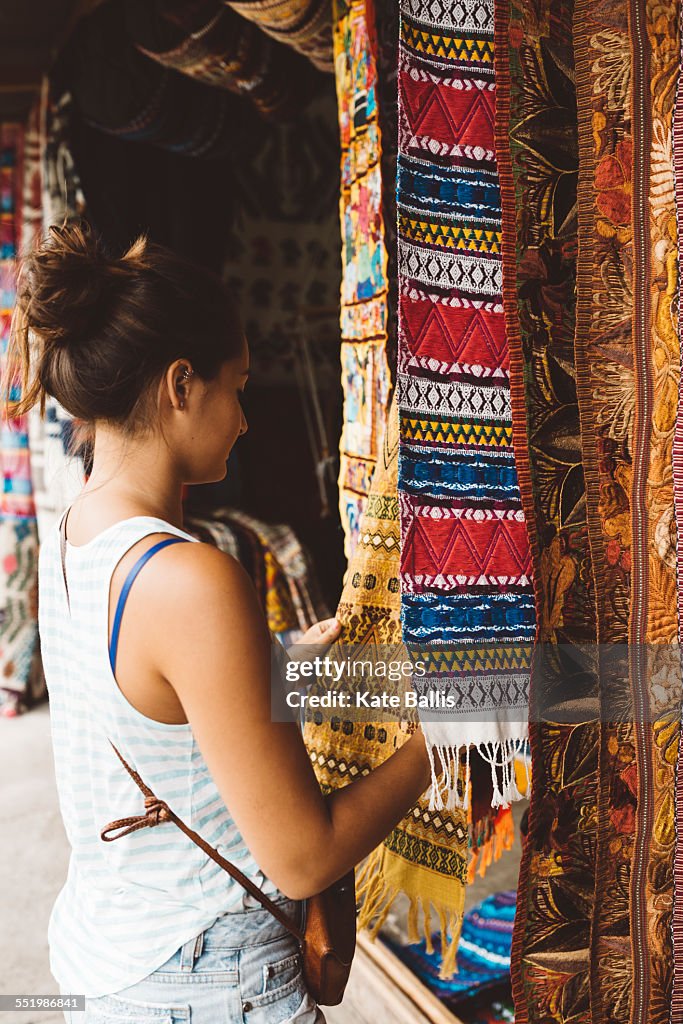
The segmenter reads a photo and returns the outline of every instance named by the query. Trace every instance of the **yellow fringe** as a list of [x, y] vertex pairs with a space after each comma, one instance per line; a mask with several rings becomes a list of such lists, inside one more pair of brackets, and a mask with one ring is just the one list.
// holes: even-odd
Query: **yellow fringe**
[[[442, 955], [440, 977], [445, 980], [457, 973], [456, 957], [464, 911], [464, 887], [454, 879], [441, 879], [432, 872], [416, 864], [409, 864], [382, 846], [369, 855], [358, 874], [356, 884], [357, 900], [362, 901], [358, 918], [358, 929], [367, 929], [370, 940], [375, 940], [395, 900], [402, 891], [409, 900], [407, 924], [408, 940], [412, 944], [424, 939], [427, 953], [433, 953], [431, 918], [433, 908], [439, 917]], [[420, 910], [423, 924], [420, 929]]]

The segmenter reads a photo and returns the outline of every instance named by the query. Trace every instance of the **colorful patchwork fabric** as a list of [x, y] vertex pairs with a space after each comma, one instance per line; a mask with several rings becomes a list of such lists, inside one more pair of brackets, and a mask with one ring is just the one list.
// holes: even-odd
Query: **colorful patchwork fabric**
[[366, 13], [371, 50], [374, 55], [377, 73], [377, 100], [379, 112], [380, 150], [383, 220], [387, 258], [387, 274], [388, 286], [386, 319], [387, 323], [386, 355], [393, 385], [397, 366], [398, 271], [396, 188], [398, 139], [398, 83], [399, 7], [395, 0], [366, 0]]
[[330, 0], [224, 0], [244, 18], [256, 23], [262, 31], [305, 56], [318, 68], [323, 71], [334, 70], [333, 58], [331, 8]]
[[[501, 766], [502, 776], [494, 771], [493, 806], [518, 796], [511, 765], [525, 738], [529, 653], [525, 646], [535, 637], [535, 614], [529, 545], [515, 466], [507, 344], [502, 303], [500, 194], [494, 144], [493, 3], [482, 0], [452, 6], [421, 0], [402, 0], [399, 55], [399, 147], [397, 193], [398, 219], [399, 327], [398, 394], [400, 417], [401, 580], [403, 640], [414, 649], [427, 644], [432, 660], [451, 647], [451, 665], [435, 669], [424, 679], [456, 697], [460, 721], [423, 724], [428, 741], [456, 756], [472, 745]], [[496, 645], [508, 646], [511, 673], [483, 669], [480, 675], [467, 675], [458, 663], [465, 649], [479, 646], [491, 656]], [[518, 709], [509, 720], [475, 723], [467, 713], [485, 708]], [[432, 795], [433, 806], [452, 805], [463, 797], [452, 784], [443, 795], [435, 785]]]
[[386, 355], [387, 325], [387, 260], [382, 201], [381, 151], [377, 99], [377, 70], [370, 42], [364, 0], [338, 0], [334, 9], [334, 46], [341, 147], [341, 185], [340, 216], [342, 235], [341, 334], [341, 366], [344, 407], [340, 455], [340, 514], [345, 533], [345, 551], [349, 561], [356, 547], [358, 531], [384, 430], [390, 378]]
[[133, 0], [125, 5], [129, 31], [139, 50], [163, 66], [174, 69], [199, 81], [244, 96], [265, 117], [281, 119], [299, 113], [316, 87], [316, 76], [311, 63], [299, 54], [268, 37], [257, 26], [217, 0], [199, 0], [189, 4], [173, 0], [157, 0], [153, 3], [141, 3]]
[[[27, 416], [12, 420], [3, 419], [0, 428], [2, 474], [3, 483], [0, 510], [0, 708], [3, 714], [11, 715], [25, 709], [33, 697], [32, 686], [38, 654], [37, 603], [37, 562], [38, 550], [36, 516], [32, 485]], [[0, 129], [0, 364], [4, 364], [15, 297], [16, 258], [20, 244], [20, 215], [23, 187], [24, 128], [15, 124], [1, 124]], [[20, 381], [6, 381], [9, 396], [16, 399], [20, 392]]]
[[[82, 216], [85, 210], [85, 201], [68, 144], [68, 132], [72, 100], [67, 93], [56, 99], [45, 81], [39, 101], [32, 110], [27, 125], [25, 145], [21, 248], [22, 253], [28, 252], [42, 234], [46, 225], [63, 223], [65, 219]], [[62, 510], [79, 494], [85, 481], [83, 460], [70, 452], [75, 429], [73, 417], [51, 396], [46, 396], [44, 418], [37, 405], [27, 414], [32, 481], [39, 542], [49, 532]]]

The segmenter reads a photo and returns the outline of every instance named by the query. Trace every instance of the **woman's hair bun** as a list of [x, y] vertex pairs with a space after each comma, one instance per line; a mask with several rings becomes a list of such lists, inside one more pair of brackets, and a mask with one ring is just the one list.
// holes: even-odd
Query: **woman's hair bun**
[[6, 417], [22, 416], [38, 402], [44, 415], [46, 395], [52, 396], [75, 418], [92, 423], [101, 420], [120, 425], [132, 433], [153, 416], [156, 393], [154, 385], [171, 362], [187, 358], [198, 376], [209, 382], [217, 376], [223, 362], [240, 354], [244, 341], [242, 327], [230, 295], [217, 275], [182, 258], [177, 254], [140, 236], [122, 256], [112, 256], [86, 222], [72, 222], [52, 227], [22, 263], [18, 279], [16, 307], [4, 371]]
[[[85, 222], [73, 222], [49, 228], [47, 239], [26, 259], [20, 277], [18, 299], [30, 331], [39, 336], [46, 350], [52, 347], [76, 348], [97, 333], [100, 319], [107, 305], [106, 298], [131, 268], [126, 265], [126, 257], [115, 261], [108, 257], [101, 242]], [[136, 256], [144, 251], [145, 239], [140, 239], [136, 245]]]

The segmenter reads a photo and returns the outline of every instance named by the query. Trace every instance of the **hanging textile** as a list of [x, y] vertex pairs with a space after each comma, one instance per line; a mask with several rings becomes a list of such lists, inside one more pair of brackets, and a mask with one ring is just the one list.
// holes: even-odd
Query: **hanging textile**
[[316, 622], [329, 617], [329, 612], [320, 595], [311, 564], [308, 557], [291, 528], [284, 524], [272, 524], [266, 523], [242, 511], [234, 509], [219, 509], [214, 512], [216, 517], [224, 517], [232, 524], [253, 530], [262, 546], [266, 572], [267, 597], [266, 606], [271, 631], [279, 633], [298, 631], [304, 632]]
[[[67, 94], [55, 100], [45, 79], [40, 99], [31, 111], [27, 127], [24, 166], [21, 253], [28, 253], [49, 224], [63, 224], [65, 219], [84, 215], [85, 203], [68, 145], [68, 126], [72, 98]], [[28, 435], [32, 478], [39, 540], [46, 536], [61, 512], [77, 495], [85, 482], [83, 460], [71, 451], [75, 423], [72, 416], [51, 396], [46, 396], [44, 419], [37, 406], [28, 412]]]
[[[401, 7], [399, 62], [399, 122], [398, 193], [399, 351], [398, 374], [400, 425], [401, 569], [403, 639], [430, 667], [422, 683], [456, 699], [455, 712], [443, 720], [423, 723], [428, 744], [438, 747], [442, 759], [458, 757], [472, 745], [491, 766], [493, 807], [519, 797], [513, 765], [525, 741], [530, 647], [536, 633], [529, 544], [515, 467], [507, 346], [502, 304], [499, 188], [494, 147], [493, 10], [486, 2], [435, 9], [428, 0], [404, 0]], [[431, 807], [452, 806], [466, 796], [446, 774], [443, 793], [435, 784]], [[489, 723], [472, 717], [482, 709], [491, 709]]]
[[188, 156], [204, 159], [228, 159], [234, 151], [236, 138], [245, 144], [257, 126], [249, 119], [250, 105], [228, 91], [211, 87], [157, 64], [139, 52], [127, 31], [125, 6], [115, 3], [103, 5], [80, 23], [61, 59], [61, 73], [79, 111], [86, 122], [121, 139], [146, 142]]
[[471, 1000], [487, 991], [504, 989], [509, 995], [510, 953], [516, 901], [514, 891], [493, 893], [464, 914], [460, 947], [457, 956], [458, 972], [452, 979], [444, 980], [439, 976], [440, 958], [440, 944], [438, 936], [434, 936], [434, 952], [429, 955], [423, 943], [416, 947], [403, 945], [386, 935], [384, 941], [423, 983], [459, 1017], [471, 1020]]
[[238, 0], [225, 0], [233, 10], [237, 11], [242, 17], [257, 24], [262, 31], [307, 57], [313, 65], [323, 71], [334, 70], [330, 0]]
[[174, 69], [205, 84], [228, 90], [249, 100], [264, 117], [282, 119], [299, 113], [317, 87], [315, 71], [309, 61], [292, 50], [273, 41], [256, 26], [217, 0], [197, 0], [189, 4], [179, 0], [128, 0], [125, 6], [127, 29], [140, 52], [164, 67]]
[[[606, 12], [577, 0], [575, 27], [580, 150], [579, 231], [576, 346], [586, 353], [580, 401], [596, 436], [592, 448], [584, 440], [589, 520], [596, 582], [598, 638], [601, 645], [614, 640], [629, 644], [620, 689], [600, 662], [601, 732], [599, 771], [596, 905], [592, 934], [592, 957], [611, 959], [606, 978], [594, 977], [593, 1020], [628, 1020], [636, 1024], [668, 1020], [671, 997], [671, 926], [674, 840], [672, 756], [680, 723], [680, 672], [677, 652], [667, 645], [676, 638], [675, 569], [671, 530], [672, 508], [671, 469], [676, 380], [681, 368], [673, 299], [677, 285], [675, 209], [671, 168], [673, 106], [679, 74], [679, 4], [670, 5], [665, 14], [656, 4], [633, 0], [623, 12]], [[631, 704], [631, 719], [616, 727], [608, 722], [623, 687]], [[602, 92], [606, 56], [610, 66], [625, 60], [631, 75], [615, 74], [612, 90]]]
[[342, 235], [341, 356], [344, 409], [340, 454], [340, 514], [345, 533], [345, 552], [349, 561], [357, 544], [358, 532], [384, 428], [390, 376], [386, 356], [387, 322], [387, 259], [382, 208], [382, 189], [377, 94], [377, 71], [369, 39], [364, 0], [337, 0], [334, 9], [334, 46], [341, 147], [341, 187], [340, 216]]
[[522, 863], [512, 962], [517, 1021], [668, 1021], [672, 986], [673, 784], [679, 725], [680, 675], [676, 640], [675, 545], [671, 464], [680, 355], [674, 301], [678, 282], [671, 134], [680, 47], [678, 13], [636, 0], [628, 4], [502, 1], [497, 6], [498, 157], [501, 164], [505, 309], [513, 373], [520, 380], [529, 458], [528, 473], [519, 469], [531, 524], [544, 671], [532, 678], [533, 703], [551, 712], [531, 726], [533, 768], [529, 830]]
[[[680, 845], [683, 834], [683, 759], [680, 740], [680, 725], [672, 715], [670, 755], [676, 762], [676, 775], [674, 793], [674, 834], [675, 838], [672, 937], [674, 943], [671, 1018], [672, 1022], [683, 1021], [683, 852]], [[675, 422], [672, 458], [675, 528], [678, 619], [678, 646], [683, 645], [683, 527], [683, 372], [679, 377], [678, 399]], [[678, 265], [678, 292], [674, 302], [674, 314], [678, 319], [678, 335], [679, 353], [683, 348], [683, 290], [680, 285], [680, 268], [683, 263], [683, 89], [679, 83], [675, 98], [672, 134], [673, 161], [677, 223]], [[681, 48], [679, 68], [683, 66], [683, 27], [679, 21]], [[683, 7], [680, 16], [683, 22]]]
[[[572, 0], [550, 4], [549, 0], [530, 13], [526, 2], [513, 2], [509, 16], [502, 3], [496, 10], [497, 145], [503, 196], [504, 287], [512, 367], [520, 388], [527, 443], [518, 449], [520, 476], [530, 505], [540, 638], [548, 654], [557, 645], [544, 666], [543, 683], [549, 703], [562, 708], [582, 700], [594, 711], [598, 680], [579, 652], [572, 660], [572, 644], [585, 651], [596, 639], [574, 351], [578, 157], [572, 35]], [[589, 941], [595, 873], [597, 756], [596, 723], [572, 725], [539, 722], [532, 716], [530, 734], [533, 757], [531, 811], [521, 870], [515, 937], [517, 948], [524, 951], [524, 983], [549, 1019], [561, 990], [565, 1014], [582, 1012], [589, 1002]], [[562, 959], [560, 972], [543, 978], [559, 954]], [[522, 1012], [523, 991], [516, 985], [516, 1002]], [[530, 215], [520, 218], [515, 211], [524, 206]], [[522, 471], [520, 459], [528, 451], [528, 463]]]
[[307, 556], [291, 528], [283, 524], [267, 524], [240, 510], [229, 508], [217, 508], [205, 515], [190, 515], [185, 519], [188, 531], [203, 541], [212, 544], [240, 561], [253, 581], [270, 630], [286, 645], [293, 643], [315, 622], [327, 617], [329, 613], [320, 597], [313, 569]]
[[[3, 487], [0, 514], [0, 710], [4, 715], [15, 715], [30, 704], [41, 688], [38, 678], [37, 579], [38, 541], [28, 442], [28, 427], [26, 415], [9, 421], [3, 416], [0, 432]], [[15, 299], [16, 261], [20, 245], [21, 213], [23, 191], [24, 127], [16, 124], [1, 124], [0, 129], [0, 363], [4, 366]], [[14, 399], [21, 384], [14, 380], [5, 382], [3, 393]]]
[[233, 172], [235, 180], [231, 195], [236, 208], [236, 223], [228, 238], [223, 275], [241, 311], [250, 349], [251, 378], [256, 384], [295, 385], [304, 343], [314, 367], [315, 382], [320, 386], [339, 387], [339, 215], [339, 139], [336, 124], [336, 99], [333, 80], [324, 78], [319, 95], [310, 102], [297, 120], [270, 125], [250, 152], [248, 161], [238, 160]]
[[43, 220], [45, 225], [62, 224], [65, 219], [82, 217], [85, 211], [85, 201], [79, 176], [71, 153], [69, 137], [73, 107], [73, 99], [69, 93], [54, 92], [49, 80], [44, 79], [41, 93], [39, 123], [41, 157]]
[[[443, 952], [442, 971], [446, 977], [454, 971], [468, 870], [468, 823], [464, 810], [433, 812], [424, 796], [407, 814], [379, 848], [369, 856], [357, 874], [356, 889], [362, 904], [358, 926], [371, 926], [371, 935], [376, 936], [398, 894], [402, 892], [409, 898], [408, 941], [419, 942], [418, 919], [420, 908], [423, 915], [422, 932], [431, 953], [431, 912], [438, 914]], [[348, 572], [337, 615], [343, 627], [340, 641], [328, 652], [331, 658], [345, 659], [343, 645], [359, 646], [369, 658], [373, 649], [381, 648], [381, 658], [392, 656], [386, 652], [402, 650], [400, 632], [399, 540], [397, 484], [398, 422], [395, 402], [389, 409], [387, 429], [360, 529], [359, 542]], [[357, 721], [324, 720], [309, 713], [303, 735], [323, 792], [340, 788], [379, 765], [409, 737], [405, 725], [391, 721], [370, 724]]]
[[385, 236], [387, 290], [386, 309], [386, 356], [393, 385], [397, 366], [398, 272], [396, 185], [398, 142], [398, 57], [399, 35], [399, 4], [394, 0], [365, 0], [369, 42], [377, 73], [377, 100], [379, 112], [380, 154], [383, 223]]
[[[649, 689], [649, 677], [667, 679], [666, 661], [674, 668], [677, 655], [663, 645], [676, 636], [674, 565], [671, 544], [671, 448], [673, 429], [671, 378], [680, 373], [678, 343], [671, 315], [675, 276], [676, 229], [670, 166], [672, 119], [680, 47], [677, 10], [664, 16], [656, 5], [635, 1], [613, 12], [576, 0], [575, 29], [580, 160], [576, 349], [587, 491], [588, 520], [596, 585], [598, 642], [630, 644], [615, 679], [600, 647], [600, 730], [595, 903], [591, 934], [591, 959], [609, 968], [591, 978], [591, 1005], [593, 1021], [668, 1021], [671, 992], [671, 938], [673, 823], [671, 758], [677, 737], [676, 686]], [[610, 724], [616, 699], [629, 700], [632, 713], [619, 725]]]

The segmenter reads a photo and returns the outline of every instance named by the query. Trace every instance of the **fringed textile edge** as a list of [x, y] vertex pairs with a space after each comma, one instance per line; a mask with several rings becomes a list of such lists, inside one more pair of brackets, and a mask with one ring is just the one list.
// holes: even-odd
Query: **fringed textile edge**
[[[363, 900], [357, 922], [358, 929], [367, 929], [371, 942], [375, 940], [391, 908], [399, 894], [403, 892], [409, 901], [409, 907], [407, 924], [409, 943], [425, 941], [427, 953], [434, 953], [431, 924], [432, 911], [436, 911], [439, 921], [442, 956], [439, 977], [445, 981], [457, 973], [457, 954], [464, 911], [465, 886], [452, 888], [459, 890], [458, 906], [448, 907], [439, 904], [426, 895], [410, 891], [400, 885], [392, 884], [387, 877], [387, 862], [392, 853], [382, 846], [374, 850], [367, 858], [356, 880], [356, 897]], [[411, 865], [411, 878], [414, 882], [421, 872], [419, 866]], [[420, 907], [422, 911], [422, 928], [420, 929]]]
[[496, 816], [491, 834], [484, 842], [472, 848], [468, 871], [467, 884], [471, 885], [475, 880], [476, 873], [483, 879], [489, 867], [500, 859], [502, 855], [513, 847], [515, 834], [514, 829], [514, 823], [509, 809], [504, 809]]
[[[464, 742], [454, 744], [433, 742], [426, 736], [426, 743], [431, 773], [431, 786], [429, 796], [429, 811], [440, 810], [468, 809], [471, 775], [470, 764], [470, 750], [473, 745], [483, 761], [490, 765], [492, 788], [491, 808], [508, 807], [512, 802], [523, 799], [524, 794], [517, 788], [516, 767], [526, 746], [528, 735], [527, 724], [518, 723], [517, 735], [471, 744]], [[459, 785], [459, 773], [455, 769], [462, 761], [465, 765], [464, 786]], [[437, 776], [442, 773], [442, 780]]]

